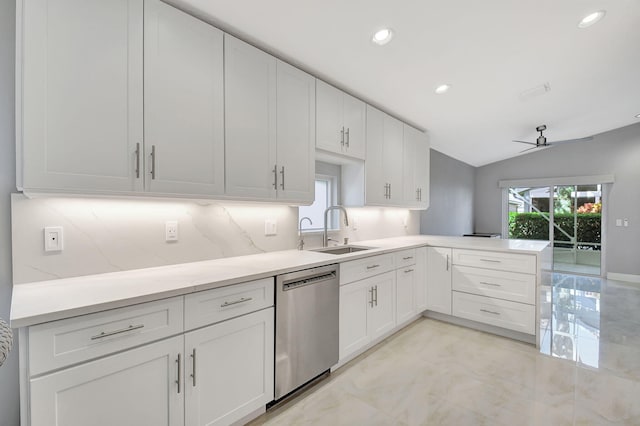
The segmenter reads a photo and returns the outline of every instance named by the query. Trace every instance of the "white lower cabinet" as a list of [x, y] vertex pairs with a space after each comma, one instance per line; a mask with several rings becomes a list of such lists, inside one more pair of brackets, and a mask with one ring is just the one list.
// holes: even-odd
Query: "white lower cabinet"
[[414, 282], [414, 304], [416, 313], [421, 313], [427, 309], [427, 265], [427, 247], [420, 247], [416, 249], [416, 258]]
[[452, 304], [451, 300], [452, 282], [451, 262], [452, 256], [452, 249], [439, 247], [427, 247], [427, 268], [426, 277], [427, 281], [426, 288], [426, 306], [428, 310], [451, 315]]
[[117, 425], [121, 426], [162, 425], [176, 426], [184, 424], [184, 393], [178, 387], [178, 381], [183, 377], [182, 366], [177, 360], [183, 349], [183, 339], [181, 335], [93, 361], [30, 380], [30, 417], [32, 426], [108, 426]]
[[344, 285], [340, 289], [340, 327], [339, 334], [340, 360], [344, 359], [365, 346], [372, 341], [392, 330], [395, 326], [395, 271], [385, 273]]
[[184, 334], [185, 336], [185, 425], [190, 426], [213, 425], [227, 425], [239, 420], [273, 400], [274, 380], [274, 309], [270, 308]]
[[404, 323], [412, 319], [415, 313], [414, 300], [415, 268], [414, 265], [396, 270], [396, 323], [399, 325]]

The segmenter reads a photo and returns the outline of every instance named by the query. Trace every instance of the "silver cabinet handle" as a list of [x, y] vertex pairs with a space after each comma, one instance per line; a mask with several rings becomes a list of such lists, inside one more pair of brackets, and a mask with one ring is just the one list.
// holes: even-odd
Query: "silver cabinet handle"
[[253, 300], [253, 298], [251, 297], [246, 297], [248, 298], [242, 297], [238, 300], [237, 300], [230, 302], [225, 301], [224, 303], [219, 306], [223, 308], [225, 307], [242, 303], [247, 302]]
[[369, 270], [377, 268], [381, 265], [377, 264], [374, 264], [374, 265], [367, 266], [366, 269]]
[[191, 373], [192, 381], [192, 386], [195, 387], [196, 385], [196, 348], [194, 348], [191, 355], [190, 355], [192, 359], [192, 375]]
[[156, 175], [156, 152], [155, 145], [152, 145], [151, 158], [152, 162], [151, 169], [151, 175], [152, 179], [155, 179]]
[[351, 129], [347, 128], [346, 133], [346, 145], [348, 149], [350, 145], [350, 130]]
[[341, 145], [344, 146], [345, 144], [345, 132], [344, 125], [341, 130]]
[[502, 287], [500, 286], [502, 285], [493, 283], [487, 282], [480, 282], [480, 284], [481, 284], [497, 287]]
[[389, 199], [390, 199], [392, 198], [391, 185], [389, 182], [388, 186], [389, 184]]
[[413, 259], [413, 256], [409, 256], [407, 257], [403, 257], [403, 260], [408, 260]]
[[378, 285], [374, 286], [375, 300], [375, 305], [377, 308], [378, 304], [378, 286], [376, 286]]
[[501, 263], [501, 261], [500, 260], [486, 259], [480, 259], [481, 261], [495, 263]]
[[409, 270], [404, 270], [404, 273], [409, 273], [414, 271], [414, 269], [407, 269]]
[[274, 167], [272, 171], [274, 175], [274, 179], [273, 188], [276, 189], [277, 189], [277, 165], [274, 165]]
[[449, 258], [449, 254], [447, 254], [446, 257], [446, 271], [449, 271], [449, 263], [450, 259]]
[[181, 392], [181, 354], [179, 353], [176, 361], [177, 365], [177, 370], [178, 368], [177, 375], [177, 379], [175, 383], [177, 384], [177, 393], [180, 394]]
[[419, 193], [419, 189], [417, 187], [416, 189], [416, 201], [420, 201]]
[[422, 188], [419, 188], [419, 201], [422, 201]]
[[115, 335], [124, 333], [135, 330], [140, 329], [144, 327], [144, 324], [140, 324], [136, 325], [130, 325], [126, 328], [108, 332], [104, 332], [104, 331], [97, 335], [92, 336], [90, 340], [96, 340]]
[[373, 307], [374, 303], [373, 292], [373, 288], [372, 286], [369, 290], [370, 296], [370, 302], [369, 300], [370, 307]]
[[282, 190], [286, 189], [285, 188], [285, 167], [283, 166], [282, 165], [280, 173], [281, 175], [281, 183], [280, 185]]
[[136, 148], [135, 153], [136, 157], [135, 168], [136, 179], [140, 177], [140, 143], [136, 143]]
[[492, 311], [484, 309], [480, 309], [480, 312], [488, 313], [490, 314], [497, 315], [501, 315], [501, 313], [500, 312]]

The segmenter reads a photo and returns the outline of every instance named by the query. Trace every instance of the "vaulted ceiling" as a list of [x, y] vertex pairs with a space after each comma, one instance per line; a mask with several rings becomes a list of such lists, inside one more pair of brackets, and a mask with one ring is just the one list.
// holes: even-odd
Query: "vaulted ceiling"
[[[399, 118], [429, 131], [433, 148], [472, 165], [478, 166], [518, 155], [527, 146], [510, 142], [514, 139], [535, 140], [537, 124], [546, 124], [548, 141], [589, 136], [640, 121], [635, 115], [640, 114], [640, 0], [484, 0], [268, 0], [170, 0], [184, 9], [190, 10], [221, 28], [254, 44], [383, 109]], [[372, 34], [382, 26], [394, 29], [394, 39], [384, 47], [371, 43]], [[605, 18], [589, 28], [578, 29], [579, 20], [597, 10], [606, 10]], [[444, 83], [452, 85], [448, 93], [440, 95], [434, 93], [435, 87]]]

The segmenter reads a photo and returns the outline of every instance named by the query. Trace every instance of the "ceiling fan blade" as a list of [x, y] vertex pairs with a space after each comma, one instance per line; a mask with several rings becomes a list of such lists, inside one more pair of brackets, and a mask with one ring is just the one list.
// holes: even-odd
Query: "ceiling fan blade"
[[523, 141], [517, 140], [513, 140], [512, 142], [522, 143], [532, 145], [537, 146], [537, 144], [532, 142]]
[[571, 142], [581, 142], [593, 140], [593, 137], [587, 137], [583, 138], [573, 139], [554, 141], [548, 143], [552, 144], [562, 143]]
[[537, 148], [537, 146], [533, 146], [533, 147], [525, 149], [525, 150], [520, 151], [520, 153], [528, 152], [529, 151], [533, 150]]
[[548, 148], [552, 148], [552, 145], [546, 144], [548, 145], [541, 145], [535, 146], [531, 148], [526, 149], [522, 151], [519, 152], [522, 153], [536, 149], [540, 151]]

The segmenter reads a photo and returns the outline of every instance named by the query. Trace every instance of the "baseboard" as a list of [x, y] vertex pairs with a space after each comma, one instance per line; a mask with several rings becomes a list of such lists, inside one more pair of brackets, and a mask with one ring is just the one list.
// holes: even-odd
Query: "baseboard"
[[623, 281], [635, 283], [640, 283], [640, 275], [628, 274], [624, 274], [611, 272], [607, 272], [607, 279]]

